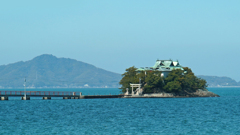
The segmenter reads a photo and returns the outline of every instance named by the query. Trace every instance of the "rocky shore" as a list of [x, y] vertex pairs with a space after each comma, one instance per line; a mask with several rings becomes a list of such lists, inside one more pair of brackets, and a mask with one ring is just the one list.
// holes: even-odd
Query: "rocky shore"
[[220, 97], [220, 96], [214, 93], [207, 90], [202, 90], [200, 89], [196, 91], [197, 92], [191, 93], [188, 95], [191, 97]]
[[220, 96], [214, 93], [207, 90], [203, 90], [199, 89], [195, 92], [191, 93], [178, 94], [174, 93], [167, 93], [163, 92], [161, 93], [145, 94], [139, 95], [141, 94], [137, 95], [133, 95], [129, 94], [130, 95], [126, 95], [122, 98], [180, 98], [195, 97], [220, 97]]

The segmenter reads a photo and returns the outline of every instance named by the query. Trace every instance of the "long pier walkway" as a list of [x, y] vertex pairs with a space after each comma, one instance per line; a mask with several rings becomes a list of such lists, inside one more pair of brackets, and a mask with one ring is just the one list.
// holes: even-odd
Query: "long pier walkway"
[[21, 97], [22, 100], [30, 100], [30, 97], [42, 97], [42, 99], [47, 100], [52, 98], [53, 97], [62, 97], [64, 99], [83, 99], [100, 98], [121, 98], [125, 95], [82, 95], [82, 93], [80, 92], [75, 92], [57, 91], [23, 91], [0, 91], [0, 94], [1, 100], [8, 100], [9, 97]]

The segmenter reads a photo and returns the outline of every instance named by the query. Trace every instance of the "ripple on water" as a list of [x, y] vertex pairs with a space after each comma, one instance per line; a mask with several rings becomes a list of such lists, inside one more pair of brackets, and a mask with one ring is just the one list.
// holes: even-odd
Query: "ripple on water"
[[240, 134], [239, 122], [240, 118], [239, 114], [240, 110], [240, 89], [229, 89], [213, 89], [213, 91], [221, 96], [220, 98], [153, 98], [131, 99], [92, 99], [70, 100], [36, 100], [22, 101], [18, 100], [0, 101], [0, 121], [0, 134], [114, 134], [195, 134]]

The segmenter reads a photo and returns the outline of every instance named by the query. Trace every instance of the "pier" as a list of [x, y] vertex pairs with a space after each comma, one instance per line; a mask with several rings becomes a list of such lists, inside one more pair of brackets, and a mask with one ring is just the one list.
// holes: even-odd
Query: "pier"
[[1, 99], [0, 100], [8, 100], [10, 96], [11, 97], [21, 97], [21, 100], [30, 100], [32, 96], [33, 97], [42, 97], [43, 100], [49, 100], [53, 98], [51, 97], [61, 97], [63, 99], [85, 99], [102, 98], [121, 98], [125, 95], [82, 95], [82, 93], [80, 92], [75, 92], [57, 91], [0, 91], [0, 95]]

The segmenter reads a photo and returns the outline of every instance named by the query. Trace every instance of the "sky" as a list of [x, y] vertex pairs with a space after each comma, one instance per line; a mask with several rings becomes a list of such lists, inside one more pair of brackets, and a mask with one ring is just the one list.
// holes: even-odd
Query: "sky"
[[132, 66], [139, 67], [149, 67], [154, 65], [157, 59], [167, 59], [178, 60], [182, 66], [191, 68], [196, 75], [228, 76], [240, 82], [239, 60], [240, 56], [240, 0], [200, 0], [202, 1], [184, 0], [124, 0], [119, 1], [107, 0], [48, 0], [35, 1], [29, 0], [9, 0], [0, 2], [0, 65], [5, 65], [21, 61], [27, 61], [32, 59], [37, 56], [44, 54], [51, 54], [60, 58], [62, 57], [74, 59], [91, 64], [97, 67], [121, 74], [125, 72], [125, 69]]

